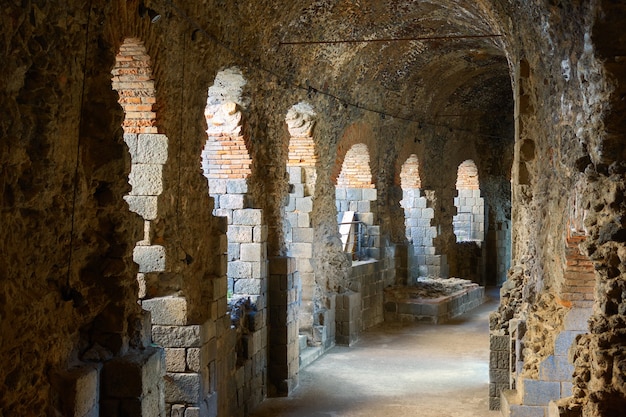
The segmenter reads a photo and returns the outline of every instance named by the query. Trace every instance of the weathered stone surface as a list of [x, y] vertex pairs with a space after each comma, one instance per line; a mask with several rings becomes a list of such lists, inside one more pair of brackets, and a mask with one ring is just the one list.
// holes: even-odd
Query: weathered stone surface
[[187, 300], [182, 297], [177, 297], [169, 296], [167, 297], [159, 297], [148, 299], [142, 301], [142, 308], [151, 312], [151, 319], [153, 324], [164, 325], [187, 325], [187, 312], [188, 314]]

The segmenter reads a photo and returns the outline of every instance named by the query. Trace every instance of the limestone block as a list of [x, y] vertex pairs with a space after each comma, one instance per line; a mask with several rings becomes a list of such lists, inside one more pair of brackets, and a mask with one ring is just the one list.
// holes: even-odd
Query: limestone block
[[358, 201], [348, 201], [348, 210], [351, 211], [357, 212], [358, 210]]
[[559, 382], [543, 381], [527, 379], [523, 379], [523, 393], [522, 400], [524, 405], [533, 406], [547, 406], [549, 402], [560, 398], [561, 387]]
[[253, 243], [253, 226], [247, 226], [229, 225], [227, 233], [228, 241], [232, 243]]
[[130, 156], [131, 156], [131, 160], [134, 164], [135, 160], [137, 151], [138, 135], [134, 133], [124, 133], [124, 140], [128, 147]]
[[133, 251], [133, 261], [138, 264], [140, 273], [165, 271], [165, 262], [166, 258], [165, 253], [165, 247], [157, 245], [153, 245], [151, 246], [136, 246]]
[[302, 169], [302, 167], [287, 167], [287, 171], [289, 175], [289, 183], [294, 184], [299, 184], [303, 182]]
[[244, 194], [225, 194], [220, 196], [219, 201], [219, 207], [226, 209], [241, 209], [245, 208], [246, 203], [246, 199]]
[[290, 256], [297, 258], [312, 258], [313, 253], [312, 248], [312, 243], [292, 243], [290, 250]]
[[231, 179], [226, 181], [226, 192], [229, 194], [246, 194], [248, 190], [247, 180], [243, 179]]
[[427, 205], [427, 200], [425, 197], [416, 198], [416, 199], [414, 203], [414, 207], [419, 208], [426, 208], [428, 204]]
[[266, 278], [267, 276], [267, 264], [268, 262], [264, 259], [259, 262], [250, 262], [251, 266], [251, 278], [259, 279], [262, 278]]
[[227, 185], [226, 187], [226, 185], [228, 180], [222, 179], [209, 179], [208, 181], [209, 193], [211, 195], [218, 194], [218, 195], [222, 194], [226, 194]]
[[153, 342], [164, 347], [201, 347], [201, 326], [197, 325], [181, 326], [171, 326], [153, 325], [152, 330]]
[[364, 188], [366, 189], [362, 189], [362, 200], [374, 201], [377, 200], [377, 190], [374, 188]]
[[188, 407], [185, 411], [184, 417], [200, 417], [200, 408], [198, 407]]
[[186, 368], [186, 348], [165, 348], [165, 363], [167, 372], [185, 372]]
[[335, 193], [335, 199], [338, 200], [346, 200], [347, 198], [347, 192], [345, 188], [336, 188]]
[[240, 248], [241, 244], [239, 243], [228, 243], [227, 248], [228, 246], [227, 256], [228, 254], [228, 261], [235, 261], [240, 259]]
[[64, 416], [73, 417], [99, 417], [100, 385], [101, 364], [89, 364], [82, 364], [60, 372], [54, 375], [52, 379], [56, 389], [63, 394], [59, 396], [60, 402], [59, 406]]
[[179, 403], [198, 404], [201, 400], [200, 375], [196, 373], [171, 373], [167, 372], [165, 378], [165, 401], [169, 403]]
[[357, 204], [357, 210], [355, 211], [362, 212], [370, 212], [371, 210], [371, 202], [369, 201], [358, 201]]
[[286, 206], [285, 209], [286, 212], [293, 212], [295, 209], [296, 205], [296, 199], [294, 195], [293, 194], [289, 194], [287, 198], [288, 198], [288, 201]]
[[303, 184], [292, 184], [292, 189], [289, 194], [297, 199], [304, 198], [305, 194], [305, 185]]
[[128, 195], [123, 197], [129, 206], [129, 210], [140, 215], [144, 220], [152, 220], [156, 219], [157, 215], [157, 196], [140, 196]]
[[295, 243], [312, 243], [314, 239], [314, 232], [313, 228], [292, 228], [292, 241]]
[[551, 355], [541, 362], [539, 366], [539, 375], [542, 380], [549, 381], [571, 381], [574, 371], [574, 366], [568, 360], [567, 356], [557, 356]]
[[187, 368], [191, 371], [196, 372], [200, 372], [201, 365], [200, 358], [200, 348], [190, 348], [186, 350], [186, 358]]
[[187, 300], [182, 297], [167, 296], [165, 297], [158, 297], [144, 300], [142, 303], [143, 308], [151, 312], [152, 323], [162, 325], [187, 325]]
[[308, 213], [312, 211], [312, 197], [304, 197], [300, 198], [296, 198], [296, 210], [304, 213]]
[[346, 199], [350, 201], [356, 201], [363, 200], [362, 195], [362, 189], [358, 188], [347, 188], [346, 191]]
[[159, 164], [163, 165], [167, 162], [168, 154], [168, 137], [162, 134], [139, 134], [137, 142], [137, 151], [135, 159], [133, 159], [133, 163], [148, 164]]
[[173, 404], [171, 408], [171, 413], [168, 417], [184, 417], [185, 407], [186, 409], [185, 405], [181, 404]]
[[262, 210], [258, 209], [240, 209], [238, 210], [233, 210], [233, 224], [238, 225], [251, 226], [262, 225]]
[[298, 217], [297, 227], [303, 228], [308, 227], [310, 227], [310, 218], [309, 214], [305, 213], [300, 213], [299, 212]]
[[157, 196], [161, 194], [163, 190], [162, 177], [162, 165], [152, 164], [133, 164], [129, 176], [129, 183], [132, 188], [129, 195]]
[[238, 279], [251, 277], [252, 272], [251, 263], [249, 262], [236, 261], [228, 262], [228, 267], [227, 274], [229, 278]]
[[213, 215], [217, 217], [223, 217], [226, 219], [226, 223], [229, 225], [233, 224], [232, 219], [233, 209], [227, 209], [217, 208], [213, 210]]
[[260, 243], [242, 243], [240, 249], [240, 260], [246, 262], [258, 262], [261, 260], [266, 258], [265, 250], [265, 245]]
[[254, 226], [253, 231], [253, 242], [260, 243], [266, 242], [268, 238], [268, 226], [264, 225], [260, 226]]
[[235, 282], [235, 288], [234, 292], [238, 294], [250, 294], [259, 295], [264, 293], [263, 288], [262, 281], [264, 280], [258, 279], [240, 279]]

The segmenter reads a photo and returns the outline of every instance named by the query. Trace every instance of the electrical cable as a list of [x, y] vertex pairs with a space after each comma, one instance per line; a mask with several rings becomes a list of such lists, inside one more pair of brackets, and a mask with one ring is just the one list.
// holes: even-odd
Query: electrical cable
[[[165, 0], [176, 12], [180, 17], [186, 21], [194, 29], [192, 34], [201, 33], [210, 41], [227, 51], [236, 58], [241, 61], [242, 65], [253, 68], [274, 77], [277, 81], [279, 85], [283, 84], [295, 89], [305, 90], [308, 96], [319, 94], [325, 96], [338, 102], [345, 108], [349, 106], [363, 111], [378, 114], [381, 118], [390, 117], [390, 118], [417, 124], [420, 128], [425, 125], [435, 128], [441, 128], [450, 129], [460, 132], [472, 133], [473, 135], [496, 139], [511, 139], [500, 136], [487, 134], [466, 129], [457, 128], [453, 128], [447, 125], [433, 123], [408, 117], [404, 117], [397, 114], [391, 114], [381, 110], [366, 106], [344, 99], [333, 93], [316, 88], [308, 84], [304, 85], [290, 80], [274, 71], [267, 68], [232, 48], [225, 43], [209, 33], [198, 23], [190, 17], [172, 0]], [[487, 35], [445, 36], [435, 37], [426, 37], [420, 39], [423, 40], [457, 39], [470, 38], [485, 38], [502, 37], [502, 34], [489, 34]], [[356, 40], [352, 41], [313, 41], [291, 42], [281, 42], [280, 45], [294, 45], [304, 43], [351, 43], [366, 42], [366, 40]], [[371, 42], [382, 42], [398, 40], [404, 41], [415, 40], [420, 40], [419, 38], [390, 38], [386, 39], [371, 40]]]

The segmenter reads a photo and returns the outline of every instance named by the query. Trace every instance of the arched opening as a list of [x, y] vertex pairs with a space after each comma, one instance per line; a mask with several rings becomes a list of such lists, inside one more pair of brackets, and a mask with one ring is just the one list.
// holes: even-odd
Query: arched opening
[[453, 218], [454, 232], [456, 236], [457, 242], [472, 241], [482, 241], [484, 238], [484, 220], [485, 216], [484, 207], [484, 201], [480, 194], [480, 187], [477, 167], [472, 160], [466, 160], [458, 166], [456, 187], [457, 191], [457, 196], [454, 200], [454, 204], [457, 209], [457, 213]]
[[352, 255], [353, 260], [379, 259], [380, 255], [379, 248], [379, 235], [374, 224], [375, 203], [377, 195], [372, 179], [368, 146], [362, 143], [357, 143], [346, 152], [336, 184], [336, 202], [339, 227], [344, 251]]
[[418, 157], [412, 153], [402, 166], [400, 174], [400, 183], [403, 195], [401, 202], [405, 215], [406, 236], [409, 243], [414, 248], [411, 254], [415, 261], [408, 264], [417, 266], [417, 270], [410, 270], [407, 284], [411, 284], [419, 277], [425, 277], [432, 276], [439, 277], [441, 273], [440, 255], [435, 255], [435, 248], [432, 241], [437, 232], [436, 227], [431, 225], [434, 214], [434, 209], [428, 206], [428, 199], [422, 194]]

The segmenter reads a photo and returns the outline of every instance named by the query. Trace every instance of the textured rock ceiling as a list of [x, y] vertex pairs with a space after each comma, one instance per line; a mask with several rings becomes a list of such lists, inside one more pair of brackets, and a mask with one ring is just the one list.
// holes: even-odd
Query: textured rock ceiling
[[[489, 114], [512, 110], [511, 87], [508, 66], [503, 49], [505, 35], [489, 16], [494, 14], [482, 1], [425, 1], [321, 0], [313, 3], [305, 1], [276, 2], [272, 1], [222, 4], [223, 29], [213, 35], [247, 56], [256, 56], [262, 66], [278, 73], [290, 84], [311, 87], [331, 94], [344, 100], [400, 117], [429, 121], [446, 116]], [[236, 33], [228, 30], [231, 26], [224, 21], [229, 17], [237, 17], [243, 31]], [[423, 38], [436, 38], [425, 40], [395, 40], [391, 41], [320, 43], [315, 42]], [[289, 44], [302, 41], [314, 43]]]

